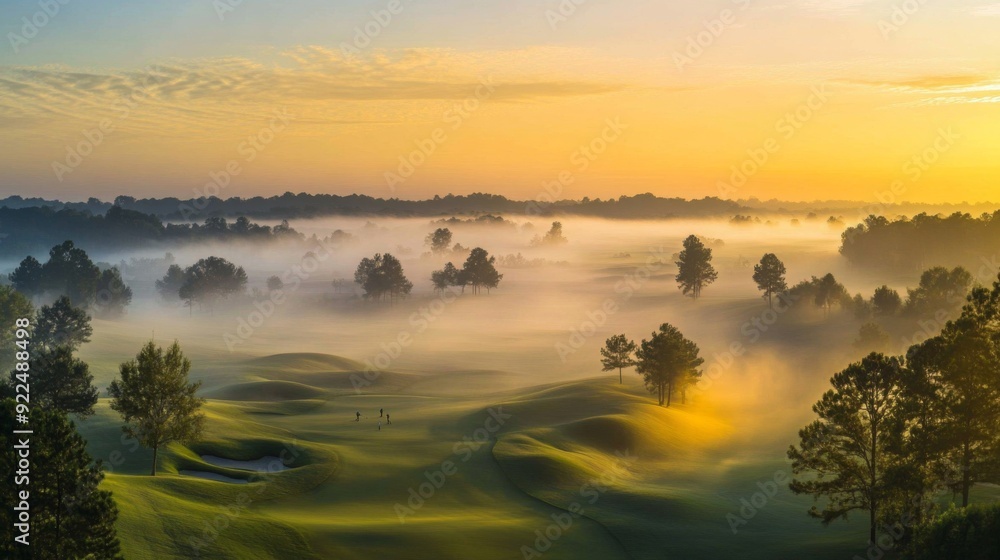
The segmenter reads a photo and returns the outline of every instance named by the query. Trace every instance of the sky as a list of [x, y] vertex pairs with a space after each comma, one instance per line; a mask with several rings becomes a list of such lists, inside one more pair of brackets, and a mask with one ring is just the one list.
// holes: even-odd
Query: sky
[[604, 198], [643, 193], [690, 198], [944, 202], [1000, 201], [1000, 2], [960, 0], [377, 0], [373, 1], [251, 0], [45, 0], [0, 3], [0, 25], [6, 39], [0, 49], [0, 195], [42, 196], [67, 200], [117, 197], [265, 196], [293, 191], [420, 199], [436, 195], [488, 192], [520, 199]]

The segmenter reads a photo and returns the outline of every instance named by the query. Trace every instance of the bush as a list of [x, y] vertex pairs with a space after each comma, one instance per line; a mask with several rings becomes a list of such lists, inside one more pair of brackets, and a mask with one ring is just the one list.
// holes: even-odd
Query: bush
[[1000, 557], [1000, 503], [989, 505], [976, 505], [963, 509], [950, 509], [933, 522], [918, 530], [911, 552], [905, 557], [911, 560], [995, 560]]

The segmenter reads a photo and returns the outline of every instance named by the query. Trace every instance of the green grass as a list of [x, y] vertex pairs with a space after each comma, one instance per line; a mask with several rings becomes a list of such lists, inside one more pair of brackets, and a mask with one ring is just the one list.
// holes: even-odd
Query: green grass
[[[326, 387], [335, 366], [356, 367], [346, 360], [309, 354], [266, 357], [234, 366], [227, 385], [223, 368], [213, 372], [216, 383], [206, 407], [207, 433], [192, 445], [173, 444], [161, 454], [159, 476], [148, 477], [151, 453], [122, 439], [119, 421], [103, 398], [94, 417], [80, 424], [92, 454], [113, 466], [104, 486], [113, 491], [120, 509], [119, 532], [127, 558], [192, 558], [196, 546], [202, 558], [390, 559], [441, 558], [522, 559], [522, 546], [534, 546], [536, 538], [572, 507], [581, 513], [543, 555], [554, 559], [849, 558], [864, 551], [864, 520], [823, 528], [804, 514], [811, 503], [783, 488], [734, 536], [726, 518], [779, 470], [788, 470], [778, 448], [750, 454], [733, 439], [736, 427], [705, 409], [687, 406], [657, 407], [635, 378], [620, 386], [611, 377], [462, 396], [453, 391], [456, 377], [473, 382], [487, 375], [481, 372], [446, 372], [436, 375], [384, 374], [384, 382], [359, 393]], [[208, 465], [202, 455], [248, 460], [295, 451], [288, 470], [257, 480], [252, 472]], [[410, 507], [409, 498], [449, 461], [455, 469], [432, 494], [400, 520], [397, 505]], [[496, 406], [512, 416], [482, 444], [471, 447], [462, 442], [480, 435]], [[178, 474], [182, 471], [203, 471], [256, 482], [240, 486]], [[379, 407], [390, 412], [394, 424], [377, 429]], [[355, 422], [355, 410], [363, 412], [362, 422]]]

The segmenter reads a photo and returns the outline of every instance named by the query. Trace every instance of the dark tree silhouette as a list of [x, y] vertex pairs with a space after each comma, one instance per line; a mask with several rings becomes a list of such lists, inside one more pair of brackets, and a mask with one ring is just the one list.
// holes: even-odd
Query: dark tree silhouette
[[874, 314], [884, 316], [892, 316], [897, 314], [902, 307], [903, 303], [900, 295], [896, 290], [884, 285], [875, 290], [874, 294], [871, 300], [871, 307]]
[[[29, 361], [29, 367], [31, 383], [31, 402], [36, 406], [57, 411], [64, 414], [74, 414], [83, 417], [91, 416], [94, 412], [94, 406], [98, 400], [98, 391], [93, 382], [94, 378], [90, 372], [88, 364], [73, 356], [72, 349], [66, 345], [54, 348], [47, 348], [33, 352]], [[21, 372], [11, 371], [9, 381], [12, 386], [18, 382], [17, 375]]]
[[355, 274], [355, 282], [361, 286], [364, 291], [364, 298], [376, 301], [387, 299], [392, 303], [396, 299], [408, 296], [412, 290], [413, 284], [406, 278], [400, 261], [390, 254], [377, 254], [372, 258], [364, 258], [359, 264]]
[[676, 277], [677, 282], [683, 294], [688, 295], [695, 299], [699, 298], [704, 287], [712, 283], [718, 278], [718, 274], [711, 264], [712, 258], [712, 250], [706, 246], [697, 236], [691, 235], [683, 243], [684, 249], [680, 252], [677, 264], [679, 271]]
[[8, 275], [8, 277], [13, 287], [19, 292], [30, 298], [41, 294], [44, 289], [44, 285], [42, 269], [42, 264], [32, 256], [28, 256], [23, 259], [17, 269]]
[[453, 235], [449, 228], [439, 228], [425, 238], [425, 242], [430, 248], [433, 253], [444, 253], [448, 251], [451, 245]]
[[73, 350], [90, 341], [93, 330], [90, 324], [91, 318], [84, 309], [73, 306], [68, 297], [62, 296], [51, 305], [44, 306], [39, 310], [35, 323], [32, 340], [35, 347], [52, 348], [66, 346]]
[[168, 267], [166, 275], [155, 283], [157, 290], [163, 299], [169, 301], [173, 301], [179, 299], [179, 289], [183, 286], [186, 279], [184, 271], [179, 265], [173, 264]]
[[673, 391], [680, 390], [683, 394], [688, 384], [696, 382], [702, 374], [698, 369], [705, 361], [699, 357], [699, 349], [697, 345], [684, 337], [678, 329], [670, 324], [664, 323], [657, 332], [652, 333], [651, 340], [643, 340], [636, 354], [637, 362], [636, 371], [643, 376], [647, 389], [652, 393], [657, 394], [659, 405], [671, 406]]
[[266, 283], [268, 291], [273, 291], [282, 290], [284, 287], [284, 283], [280, 277], [275, 275], [268, 278]]
[[622, 369], [635, 366], [637, 363], [634, 357], [637, 347], [634, 341], [628, 340], [624, 334], [613, 336], [606, 341], [605, 347], [601, 349], [603, 371], [612, 371], [618, 368], [620, 376], [620, 384], [623, 384]]
[[977, 288], [973, 290], [961, 315], [958, 319], [947, 324], [940, 335], [910, 349], [913, 361], [920, 364], [920, 371], [929, 379], [934, 390], [938, 412], [944, 421], [940, 434], [940, 444], [946, 458], [959, 466], [962, 474], [957, 488], [961, 493], [963, 507], [969, 505], [969, 491], [974, 483], [988, 480], [995, 467], [995, 451], [1000, 448], [1000, 329], [997, 322], [1000, 317], [1000, 280], [993, 289]]
[[867, 322], [861, 327], [857, 338], [854, 343], [854, 347], [866, 353], [875, 352], [889, 352], [891, 341], [889, 334], [878, 324], [873, 322]]
[[247, 283], [247, 275], [243, 268], [239, 267], [225, 259], [213, 256], [200, 260], [185, 271], [185, 279], [178, 291], [179, 297], [187, 302], [190, 307], [195, 303], [212, 309], [217, 301], [239, 293], [243, 292]]
[[773, 296], [787, 290], [788, 286], [785, 278], [786, 268], [780, 259], [773, 253], [768, 253], [763, 256], [759, 264], [754, 267], [753, 279], [756, 283], [760, 291], [764, 292], [764, 297], [768, 302], [770, 308], [773, 308]]
[[97, 312], [106, 317], [115, 317], [124, 314], [126, 308], [132, 301], [133, 293], [130, 287], [126, 285], [117, 266], [101, 271], [96, 288], [95, 307]]
[[828, 314], [834, 304], [846, 305], [851, 299], [850, 295], [844, 286], [838, 282], [832, 273], [828, 273], [816, 283], [816, 290], [814, 300], [815, 304], [823, 309]]
[[461, 285], [461, 272], [449, 261], [442, 270], [432, 272], [431, 278], [435, 291], [442, 292], [446, 290], [450, 287]]
[[17, 328], [16, 323], [17, 319], [25, 318], [32, 320], [34, 316], [34, 310], [29, 300], [21, 293], [9, 286], [0, 286], [0, 372], [13, 365], [15, 351], [22, 351], [14, 344], [17, 340], [16, 335]]
[[67, 296], [74, 304], [83, 307], [87, 307], [94, 301], [98, 282], [100, 278], [100, 270], [91, 260], [85, 251], [75, 246], [71, 240], [51, 248], [49, 259], [42, 267], [43, 290]]
[[901, 360], [874, 353], [831, 378], [832, 387], [813, 408], [819, 419], [799, 431], [800, 445], [789, 447], [788, 454], [795, 477], [789, 486], [794, 493], [812, 495], [816, 501], [827, 499], [821, 510], [815, 504], [808, 513], [826, 524], [847, 516], [852, 510], [869, 512], [870, 543], [876, 543], [881, 509], [890, 498], [889, 476], [895, 456], [898, 419], [902, 408], [902, 390], [903, 366]]
[[0, 404], [0, 467], [6, 475], [0, 478], [0, 501], [9, 506], [0, 509], [0, 548], [10, 560], [42, 559], [49, 560], [75, 559], [118, 560], [122, 558], [115, 527], [118, 512], [111, 493], [98, 487], [104, 476], [101, 461], [94, 462], [86, 450], [86, 443], [66, 416], [54, 410], [39, 408], [31, 411], [31, 426], [34, 433], [31, 438], [30, 500], [31, 514], [30, 547], [15, 543], [13, 506], [21, 501], [18, 493], [24, 487], [15, 486], [13, 473], [17, 470], [18, 452], [14, 447], [18, 442], [12, 431], [24, 427], [15, 422], [13, 399]]
[[973, 283], [973, 277], [966, 269], [959, 267], [949, 270], [943, 267], [935, 267], [925, 271], [921, 276], [918, 287], [908, 291], [906, 310], [910, 313], [916, 315], [923, 315], [934, 314], [942, 310], [947, 311], [959, 308], [964, 302]]
[[557, 221], [552, 223], [550, 229], [546, 234], [542, 241], [545, 243], [554, 245], [567, 243], [568, 241], [563, 233], [563, 227], [561, 223]]
[[481, 248], [475, 248], [471, 252], [458, 276], [458, 281], [463, 285], [471, 285], [474, 293], [479, 293], [484, 286], [488, 292], [498, 286], [503, 277], [495, 267], [496, 258], [489, 255], [487, 251]]
[[188, 382], [191, 362], [185, 358], [176, 340], [166, 352], [151, 341], [144, 346], [135, 359], [120, 365], [120, 378], [112, 382], [108, 391], [111, 398], [111, 408], [120, 414], [125, 422], [123, 430], [129, 437], [135, 438], [144, 446], [153, 450], [152, 476], [156, 475], [158, 449], [172, 442], [189, 442], [198, 438], [203, 430], [204, 416], [199, 410], [205, 400], [195, 396], [202, 382]]

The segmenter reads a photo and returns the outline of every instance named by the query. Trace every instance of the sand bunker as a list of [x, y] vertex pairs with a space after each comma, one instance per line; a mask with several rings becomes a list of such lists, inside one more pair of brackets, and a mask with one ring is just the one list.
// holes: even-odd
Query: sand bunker
[[234, 484], [248, 484], [247, 480], [232, 478], [220, 474], [202, 471], [182, 470], [178, 472], [183, 475], [196, 477], [219, 482]]
[[204, 455], [200, 458], [207, 463], [219, 467], [250, 471], [255, 472], [281, 472], [289, 469], [280, 458], [273, 456], [266, 456], [255, 460], [243, 461], [229, 459], [208, 455]]

